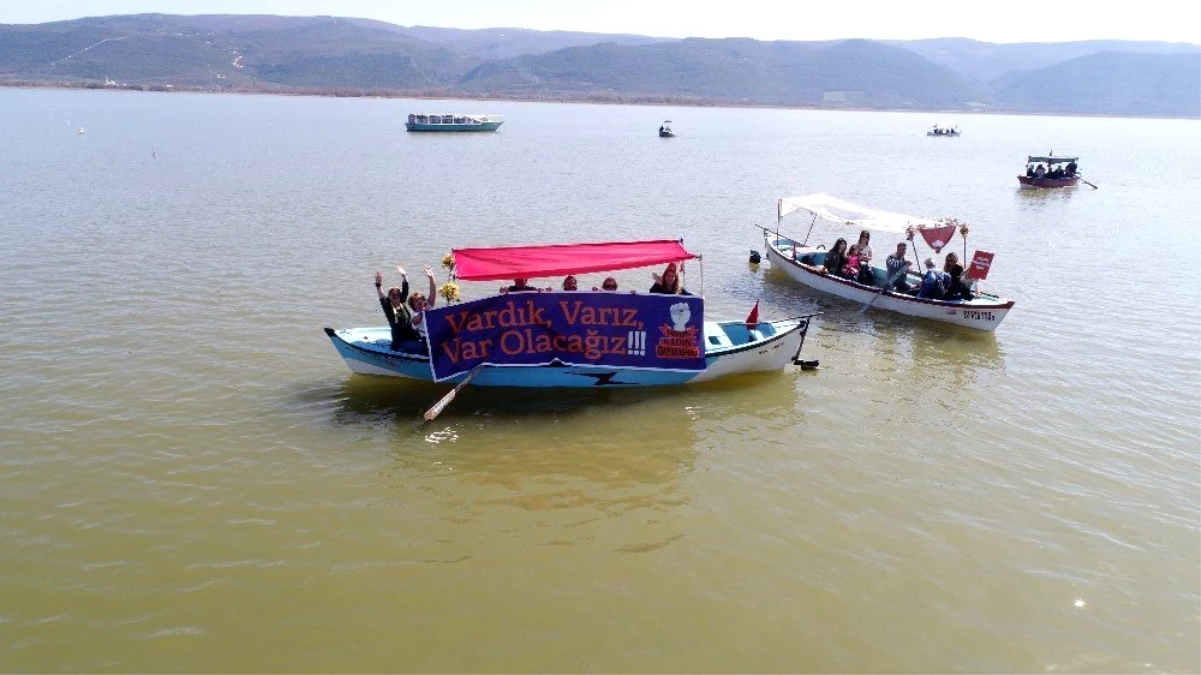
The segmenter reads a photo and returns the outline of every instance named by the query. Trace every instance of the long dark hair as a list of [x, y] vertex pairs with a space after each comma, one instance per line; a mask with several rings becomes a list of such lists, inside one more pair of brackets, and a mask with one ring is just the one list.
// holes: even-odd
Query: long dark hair
[[836, 253], [844, 256], [846, 255], [847, 241], [843, 238], [838, 238], [835, 243], [831, 251], [832, 253]]

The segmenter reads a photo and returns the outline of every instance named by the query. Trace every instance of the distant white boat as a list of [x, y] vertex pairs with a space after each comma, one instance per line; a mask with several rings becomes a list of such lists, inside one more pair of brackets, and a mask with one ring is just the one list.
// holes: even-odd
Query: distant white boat
[[86, 132], [82, 126], [80, 126], [77, 131], [78, 132], [76, 133], [81, 135], [86, 133]]

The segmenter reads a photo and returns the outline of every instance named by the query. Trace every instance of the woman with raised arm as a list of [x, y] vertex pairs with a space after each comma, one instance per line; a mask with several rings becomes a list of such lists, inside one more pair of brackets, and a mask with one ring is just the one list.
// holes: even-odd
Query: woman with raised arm
[[426, 310], [435, 307], [437, 294], [436, 281], [431, 267], [427, 265], [423, 271], [429, 282], [429, 289], [428, 296], [418, 293], [412, 293], [408, 300], [410, 308], [413, 312], [411, 322], [412, 328], [420, 335], [420, 339], [424, 340], [428, 333], [425, 318]]
[[385, 293], [382, 288], [383, 275], [378, 270], [375, 277], [375, 284], [382, 309], [389, 322], [392, 335], [391, 350], [399, 350], [404, 342], [418, 341], [420, 337], [411, 324], [411, 315], [406, 304], [409, 294], [409, 285], [406, 274], [403, 268], [398, 265], [397, 269], [402, 278], [402, 287], [392, 287]]
[[669, 263], [661, 276], [656, 274], [651, 274], [655, 282], [650, 288], [648, 292], [654, 294], [671, 294], [692, 295], [683, 288], [675, 263]]

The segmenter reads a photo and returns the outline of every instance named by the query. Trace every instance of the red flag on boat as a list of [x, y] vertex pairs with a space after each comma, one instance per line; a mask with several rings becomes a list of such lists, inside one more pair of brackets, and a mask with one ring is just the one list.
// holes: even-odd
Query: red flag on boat
[[930, 228], [923, 228], [919, 230], [927, 244], [937, 253], [941, 252], [941, 249], [947, 245], [954, 234], [956, 229], [954, 225]]
[[759, 324], [759, 301], [757, 300], [754, 306], [748, 315], [745, 322], [748, 330], [754, 329]]
[[972, 260], [967, 273], [970, 278], [978, 280], [986, 279], [989, 270], [994, 256], [993, 253], [978, 250], [974, 252]]

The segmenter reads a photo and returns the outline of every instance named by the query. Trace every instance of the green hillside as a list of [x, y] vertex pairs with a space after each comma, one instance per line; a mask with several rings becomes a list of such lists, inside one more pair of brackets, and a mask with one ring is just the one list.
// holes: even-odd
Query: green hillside
[[89, 18], [33, 25], [0, 25], [0, 84], [47, 84], [73, 86], [326, 93], [341, 95], [386, 94], [760, 105], [1161, 115], [1197, 117], [1200, 51], [1195, 45], [1114, 41], [1001, 45], [956, 38], [889, 43], [860, 40], [818, 42], [760, 41], [745, 38], [676, 40], [640, 36], [499, 28], [468, 30], [396, 25], [361, 18], [143, 14]]
[[1036, 112], [1046, 112], [1201, 117], [1201, 57], [1188, 54], [1138, 54], [1103, 52], [1082, 57], [1014, 77], [996, 92], [997, 103], [1008, 109]]
[[543, 55], [522, 57], [484, 64], [458, 82], [456, 89], [480, 92], [502, 90], [549, 95], [557, 93], [619, 92], [633, 96], [669, 96], [764, 104], [813, 105], [828, 103], [898, 107], [960, 107], [987, 96], [984, 91], [955, 73], [904, 50], [860, 39], [829, 43], [763, 42], [747, 39], [688, 39], [676, 42], [634, 46], [611, 44], [565, 49]]

